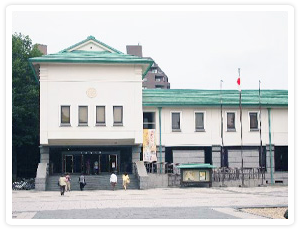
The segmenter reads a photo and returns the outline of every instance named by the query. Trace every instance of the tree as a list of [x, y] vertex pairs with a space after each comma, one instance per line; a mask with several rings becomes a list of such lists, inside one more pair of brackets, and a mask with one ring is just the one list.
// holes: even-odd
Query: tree
[[16, 174], [19, 176], [25, 177], [32, 174], [31, 170], [36, 170], [35, 163], [37, 167], [38, 162], [35, 162], [39, 155], [39, 86], [29, 65], [28, 58], [40, 56], [43, 54], [38, 50], [37, 46], [33, 46], [30, 38], [19, 33], [12, 34], [12, 139], [13, 161], [13, 175]]

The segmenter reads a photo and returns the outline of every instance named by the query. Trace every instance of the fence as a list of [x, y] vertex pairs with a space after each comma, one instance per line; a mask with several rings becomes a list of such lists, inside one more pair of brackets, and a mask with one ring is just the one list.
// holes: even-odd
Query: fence
[[221, 167], [223, 168], [218, 168], [213, 170], [212, 175], [212, 180], [215, 182], [221, 182], [233, 180], [242, 180], [242, 177], [243, 175], [245, 180], [250, 179], [258, 179], [262, 178], [265, 179], [265, 172], [264, 168], [243, 168], [243, 172], [241, 168], [229, 168]]

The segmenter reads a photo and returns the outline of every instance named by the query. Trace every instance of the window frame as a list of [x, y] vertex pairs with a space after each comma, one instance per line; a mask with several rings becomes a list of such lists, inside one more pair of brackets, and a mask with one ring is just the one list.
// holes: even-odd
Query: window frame
[[[249, 126], [249, 130], [250, 132], [254, 132], [259, 131], [260, 127], [259, 126], [259, 111], [248, 111]], [[251, 128], [251, 120], [250, 113], [256, 113], [257, 115], [257, 128]]]
[[[182, 111], [170, 111], [170, 119], [171, 123], [170, 121], [171, 125], [171, 132], [182, 132]], [[179, 127], [180, 125], [179, 129], [173, 129], [172, 114], [175, 113], [179, 113], [179, 117], [180, 121], [179, 119], [180, 124]]]
[[150, 123], [149, 123], [146, 125], [152, 124], [153, 125], [154, 123], [155, 128], [153, 129], [156, 129], [156, 119], [157, 121], [156, 116], [156, 111], [143, 111], [143, 130], [144, 128], [144, 113], [154, 113], [154, 117], [153, 115], [154, 119], [154, 122]]
[[[89, 120], [89, 106], [87, 105], [78, 105], [78, 126], [82, 127], [83, 126], [88, 126]], [[80, 121], [80, 108], [82, 107], [86, 107], [87, 109], [87, 121], [83, 123], [81, 122]]]
[[[102, 105], [96, 105], [95, 108], [95, 126], [106, 126], [106, 106]], [[97, 122], [97, 107], [104, 107], [104, 122], [103, 123]]]
[[[226, 131], [229, 132], [236, 132], [236, 125], [237, 111], [227, 111], [225, 112], [226, 116]], [[228, 113], [233, 113], [235, 117], [234, 122], [234, 128], [228, 128]]]
[[[63, 104], [64, 105], [60, 105], [59, 108], [59, 126], [62, 127], [67, 127], [71, 126], [71, 105]], [[69, 123], [63, 123], [62, 120], [62, 107], [69, 107]]]
[[[124, 113], [124, 109], [122, 105], [116, 105], [118, 106], [113, 106], [113, 126], [123, 126], [124, 120], [124, 116], [123, 118]], [[114, 116], [115, 108], [116, 107], [121, 107], [122, 108], [121, 113], [121, 120], [123, 121], [119, 122], [115, 122]]]
[[[206, 122], [206, 111], [194, 111], [194, 120], [195, 124], [194, 122], [195, 127], [193, 128], [195, 128], [195, 132], [205, 132]], [[203, 129], [197, 129], [196, 124], [196, 114], [198, 113], [202, 113], [203, 115]]]

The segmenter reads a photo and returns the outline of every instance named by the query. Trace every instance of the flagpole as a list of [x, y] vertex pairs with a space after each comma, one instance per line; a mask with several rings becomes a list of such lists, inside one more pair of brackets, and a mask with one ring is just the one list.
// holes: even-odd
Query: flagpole
[[224, 156], [223, 149], [224, 145], [223, 136], [223, 114], [222, 109], [223, 105], [222, 98], [222, 86], [223, 80], [220, 80], [220, 96], [221, 112], [221, 165], [219, 166], [222, 166], [222, 162], [224, 162]]
[[262, 139], [261, 124], [261, 93], [260, 86], [261, 82], [259, 79], [259, 108], [260, 112], [259, 112], [260, 128], [260, 147], [261, 163], [261, 176], [262, 178], [261, 185], [263, 185], [263, 159], [262, 144]]
[[[242, 167], [242, 187], [244, 187], [244, 178], [243, 163], [243, 148], [242, 133], [242, 105], [241, 101], [242, 99], [241, 90], [241, 86], [239, 89], [239, 98], [240, 114], [240, 120], [241, 136], [241, 151]], [[238, 68], [239, 80], [240, 83], [240, 68]]]

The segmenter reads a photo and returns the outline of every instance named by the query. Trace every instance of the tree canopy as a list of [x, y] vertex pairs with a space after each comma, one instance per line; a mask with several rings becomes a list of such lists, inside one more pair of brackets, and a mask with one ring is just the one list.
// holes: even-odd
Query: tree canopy
[[[29, 65], [28, 58], [33, 57], [41, 56], [42, 54], [37, 47], [32, 45], [32, 42], [29, 36], [25, 36], [20, 33], [16, 33], [12, 35], [12, 137], [13, 157], [18, 151], [18, 161], [28, 154], [24, 154], [30, 149], [32, 150], [35, 145], [38, 152], [39, 136], [39, 86]], [[19, 156], [20, 149], [23, 154]]]

